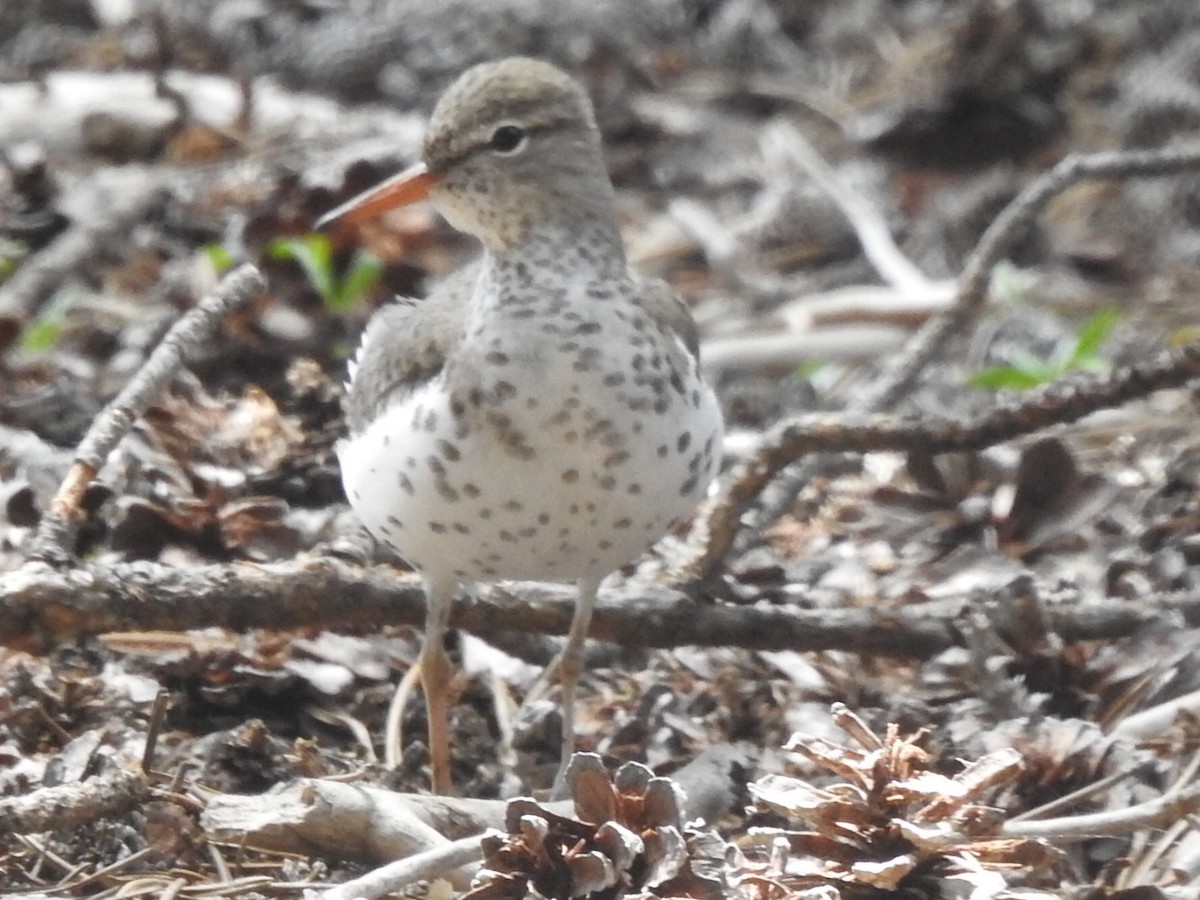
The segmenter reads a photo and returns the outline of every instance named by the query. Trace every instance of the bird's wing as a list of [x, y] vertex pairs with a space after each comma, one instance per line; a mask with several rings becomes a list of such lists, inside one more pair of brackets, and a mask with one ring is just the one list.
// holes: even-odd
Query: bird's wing
[[653, 320], [674, 332], [693, 357], [699, 358], [699, 338], [694, 320], [688, 307], [669, 285], [661, 280], [634, 276], [637, 287], [637, 297], [642, 307]]
[[439, 374], [445, 365], [449, 349], [460, 335], [472, 290], [479, 274], [478, 265], [470, 265], [445, 280], [425, 299], [402, 298], [378, 311], [365, 328], [357, 353], [349, 368], [350, 376], [346, 401], [346, 418], [351, 436], [360, 433], [387, 407], [399, 401]]

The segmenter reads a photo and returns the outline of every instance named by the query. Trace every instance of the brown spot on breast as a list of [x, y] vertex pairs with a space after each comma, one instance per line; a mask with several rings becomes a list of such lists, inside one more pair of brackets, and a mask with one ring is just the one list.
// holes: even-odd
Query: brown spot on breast
[[603, 468], [612, 468], [621, 465], [630, 459], [630, 453], [621, 449], [607, 455], [602, 462]]

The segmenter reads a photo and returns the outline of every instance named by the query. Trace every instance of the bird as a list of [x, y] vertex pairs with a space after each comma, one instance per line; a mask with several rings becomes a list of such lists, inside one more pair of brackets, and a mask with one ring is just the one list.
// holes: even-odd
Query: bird
[[369, 320], [350, 368], [345, 407], [349, 434], [336, 448], [348, 502], [374, 538], [389, 546], [425, 580], [426, 618], [422, 648], [413, 669], [425, 693], [433, 791], [451, 791], [448, 722], [452, 668], [443, 643], [456, 590], [499, 581], [564, 582], [576, 585], [576, 601], [567, 639], [554, 664], [561, 684], [562, 732], [556, 794], [574, 749], [574, 705], [588, 629], [602, 578], [639, 558], [702, 500], [720, 465], [723, 424], [718, 400], [700, 370], [697, 330], [688, 308], [665, 282], [637, 275], [628, 265], [593, 105], [581, 82], [548, 62], [525, 56], [473, 65], [452, 82], [431, 112], [419, 162], [321, 216], [318, 227], [366, 221], [396, 207], [427, 200], [451, 226], [481, 242], [481, 256], [418, 300], [404, 297], [382, 307]]

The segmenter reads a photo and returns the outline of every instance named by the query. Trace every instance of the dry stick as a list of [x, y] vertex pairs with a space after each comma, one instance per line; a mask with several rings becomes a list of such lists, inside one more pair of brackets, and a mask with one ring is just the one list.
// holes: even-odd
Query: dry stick
[[1150, 801], [1126, 808], [1054, 819], [1027, 821], [1011, 821], [1004, 824], [1000, 832], [1001, 837], [1058, 841], [1065, 840], [1082, 840], [1099, 836], [1117, 836], [1147, 828], [1165, 828], [1200, 809], [1200, 785], [1194, 785], [1184, 790], [1169, 793]]
[[[180, 630], [219, 623], [235, 629], [333, 625], [371, 627], [383, 622], [419, 622], [425, 608], [417, 582], [401, 582], [385, 571], [362, 571], [327, 558], [272, 566], [201, 567], [183, 570], [149, 564], [83, 568], [60, 572], [44, 566], [26, 566], [0, 577], [0, 643], [32, 650], [74, 635], [159, 628]], [[858, 609], [816, 611], [696, 606], [685, 593], [634, 583], [602, 598], [591, 633], [597, 638], [638, 645], [722, 645], [764, 649], [841, 649], [921, 657], [961, 642], [954, 620], [964, 600], [878, 612]], [[1200, 344], [1194, 344], [1149, 366], [1130, 368], [1104, 378], [1076, 377], [1048, 386], [1024, 402], [997, 410], [973, 424], [945, 421], [920, 424], [882, 417], [851, 427], [838, 417], [809, 417], [783, 425], [748, 466], [741, 483], [750, 493], [800, 454], [818, 451], [918, 449], [931, 453], [983, 447], [1200, 377]], [[516, 599], [495, 590], [478, 603], [456, 605], [452, 623], [480, 635], [517, 628], [540, 633], [566, 633], [571, 608], [562, 591], [533, 587]], [[1100, 604], [1065, 613], [1050, 611], [1054, 629], [1067, 641], [1129, 635], [1148, 620], [1125, 605]], [[1176, 598], [1176, 609], [1191, 625], [1200, 622], [1200, 605], [1193, 596]], [[732, 504], [712, 515], [714, 526], [732, 529], [736, 514]], [[322, 602], [328, 596], [339, 596], [338, 605]]]
[[[1186, 818], [1182, 818], [1168, 826], [1125, 873], [1129, 884], [1142, 884], [1148, 880], [1150, 870], [1191, 825]], [[1187, 762], [1175, 776], [1165, 796], [1173, 796], [1194, 780], [1200, 765], [1200, 750], [1194, 751]]]
[[76, 826], [104, 817], [118, 815], [144, 804], [149, 792], [148, 780], [140, 770], [117, 767], [106, 773], [80, 782], [41, 788], [25, 795], [0, 799], [0, 834], [29, 834]]
[[398, 892], [414, 882], [433, 878], [464, 865], [482, 859], [483, 855], [479, 835], [459, 840], [426, 852], [397, 861], [333, 888], [322, 895], [322, 900], [356, 900], [360, 898], [372, 899], [388, 893]]
[[[202, 566], [184, 569], [145, 562], [57, 569], [31, 564], [0, 578], [0, 645], [36, 652], [80, 636], [123, 631], [186, 630], [219, 624], [232, 630], [318, 628], [375, 630], [389, 624], [420, 625], [425, 612], [420, 580], [400, 577], [385, 567], [366, 569], [336, 560], [307, 558], [282, 564]], [[959, 618], [976, 599], [965, 596], [894, 608], [807, 609], [698, 603], [686, 593], [640, 580], [602, 594], [590, 633], [595, 640], [642, 647], [717, 646], [763, 650], [844, 651], [920, 660], [963, 642]], [[1055, 606], [1046, 611], [1049, 628], [1065, 642], [1124, 639], [1157, 627], [1200, 626], [1200, 593], [1154, 597], [1144, 605], [1110, 601]], [[566, 634], [572, 617], [572, 592], [565, 587], [529, 584], [518, 593], [492, 588], [472, 602], [455, 602], [451, 625], [484, 637], [517, 629], [538, 634]]]
[[1009, 818], [1007, 823], [1043, 820], [1053, 812], [1074, 807], [1093, 797], [1103, 793], [1122, 782], [1130, 780], [1137, 776], [1144, 777], [1150, 774], [1152, 765], [1144, 764], [1132, 770], [1119, 771], [1039, 806]]
[[1132, 152], [1116, 152], [1068, 156], [1021, 191], [990, 224], [966, 260], [958, 280], [957, 302], [945, 315], [932, 321], [920, 331], [874, 386], [866, 391], [858, 413], [890, 408], [906, 393], [911, 383], [984, 304], [992, 271], [1015, 242], [1022, 237], [1051, 199], [1082, 180], [1100, 178], [1160, 177], [1200, 166], [1200, 145], [1174, 149]]
[[818, 452], [863, 452], [883, 449], [937, 453], [981, 449], [1053, 425], [1070, 423], [1097, 411], [1139, 399], [1162, 389], [1182, 386], [1200, 377], [1200, 342], [1187, 345], [1175, 354], [1164, 354], [1153, 365], [1124, 368], [1106, 378], [1072, 375], [1021, 396], [1021, 401], [1002, 406], [972, 422], [962, 423], [951, 420], [906, 420], [888, 416], [857, 418], [847, 414], [807, 415], [785, 421], [768, 432], [757, 452], [737, 466], [717, 501], [706, 511], [705, 519], [711, 534], [708, 551], [692, 571], [701, 578], [733, 542], [742, 513], [780, 471], [806, 454]]
[[[915, 379], [983, 307], [991, 272], [1015, 241], [1022, 236], [1051, 198], [1080, 181], [1089, 178], [1146, 177], [1167, 175], [1200, 166], [1200, 146], [1175, 149], [1068, 156], [1029, 185], [992, 221], [967, 259], [959, 276], [956, 303], [945, 314], [927, 323], [885, 369], [881, 378], [847, 406], [849, 414], [862, 414], [892, 408], [909, 389]], [[689, 567], [694, 577], [703, 579], [712, 573], [736, 541], [741, 518], [777, 474], [794, 460], [778, 459], [787, 453], [771, 446], [773, 439], [786, 438], [803, 420], [782, 423], [768, 434], [758, 455], [736, 467], [724, 481], [720, 496], [710, 507], [714, 520], [704, 526], [709, 536], [704, 551]], [[793, 502], [794, 492], [790, 490], [756, 518], [756, 531], [783, 513]], [[765, 475], [761, 467], [764, 456], [777, 460]], [[804, 483], [806, 471], [788, 479], [789, 486]]]
[[[947, 281], [934, 282], [906, 257], [894, 241], [884, 216], [865, 196], [844, 182], [796, 127], [782, 121], [768, 128], [760, 145], [764, 158], [769, 163], [786, 161], [803, 169], [832, 199], [852, 226], [867, 259], [898, 298], [931, 297], [947, 301], [955, 296], [955, 284]], [[700, 533], [707, 533], [706, 550], [694, 569], [702, 576], [709, 575], [731, 547], [740, 551], [759, 538], [764, 528], [791, 508], [800, 489], [811, 480], [820, 461], [807, 461], [786, 468], [768, 485], [764, 484], [739, 513], [747, 512], [752, 504], [755, 508], [741, 531], [725, 533], [720, 530], [697, 528]], [[883, 408], [851, 400], [849, 411], [861, 413]]]
[[74, 454], [74, 461], [41, 523], [30, 554], [32, 559], [55, 563], [69, 559], [74, 536], [82, 518], [80, 506], [85, 490], [113, 450], [135, 422], [175, 376], [188, 353], [211, 335], [224, 317], [266, 289], [265, 279], [253, 265], [245, 264], [226, 275], [212, 292], [175, 323], [135, 376], [93, 422]]
[[1183, 714], [1194, 716], [1200, 713], [1200, 691], [1194, 691], [1130, 715], [1121, 720], [1111, 731], [1112, 736], [1132, 740], [1146, 740], [1162, 734]]
[[943, 283], [932, 281], [904, 255], [895, 243], [885, 218], [866, 197], [839, 178], [834, 170], [817, 152], [798, 129], [789, 122], [777, 122], [768, 127], [762, 141], [764, 154], [785, 156], [805, 169], [813, 179], [835, 202], [852, 225], [865, 254], [877, 273], [900, 294], [942, 293], [947, 289]]

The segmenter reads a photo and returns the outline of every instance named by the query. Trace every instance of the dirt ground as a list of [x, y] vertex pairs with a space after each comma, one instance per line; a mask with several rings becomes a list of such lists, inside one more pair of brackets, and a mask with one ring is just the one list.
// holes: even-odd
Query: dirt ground
[[[1200, 897], [1200, 643], [1200, 430], [1192, 384], [1200, 375], [1200, 8], [1190, 1], [659, 0], [643, 3], [422, 0], [27, 0], [0, 4], [0, 892], [26, 897], [381, 895], [386, 890], [495, 897], [1118, 898]], [[696, 316], [705, 371], [720, 396], [728, 428], [722, 475], [697, 515], [604, 584], [579, 699], [572, 807], [537, 800], [557, 764], [557, 694], [523, 705], [570, 623], [570, 591], [545, 584], [485, 586], [454, 608], [453, 798], [430, 798], [423, 704], [408, 703], [394, 765], [383, 744], [389, 700], [419, 651], [422, 587], [400, 561], [369, 542], [346, 505], [336, 462], [347, 361], [368, 318], [395, 295], [420, 296], [478, 251], [426, 206], [318, 237], [316, 217], [418, 158], [425, 119], [441, 91], [470, 64], [513, 54], [541, 55], [578, 76], [594, 98], [631, 262], [677, 289]], [[390, 882], [334, 889], [399, 858], [419, 861]], [[182, 357], [147, 360], [180, 321]], [[462, 858], [438, 862], [447, 840], [462, 842]]]

